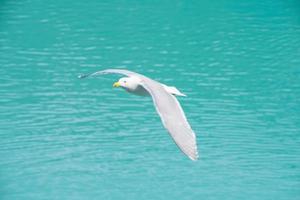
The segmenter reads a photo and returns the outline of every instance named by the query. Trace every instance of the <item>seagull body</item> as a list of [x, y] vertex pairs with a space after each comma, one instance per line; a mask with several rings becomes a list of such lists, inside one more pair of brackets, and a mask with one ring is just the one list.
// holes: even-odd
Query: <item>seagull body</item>
[[[141, 79], [137, 77], [133, 76], [129, 77], [124, 77], [120, 79], [119, 80], [119, 81], [114, 83], [113, 86], [114, 87], [121, 87], [127, 91], [127, 92], [140, 96], [150, 96], [149, 92], [143, 87], [143, 84]], [[164, 85], [165, 84], [161, 84], [168, 93], [173, 95], [180, 96], [186, 96], [186, 95], [180, 92], [176, 87]]]
[[79, 78], [85, 78], [87, 77], [105, 74], [119, 74], [127, 76], [123, 77], [113, 84], [113, 87], [120, 87], [124, 89], [128, 92], [136, 95], [143, 96], [151, 96], [155, 106], [156, 110], [160, 117], [164, 126], [167, 130], [177, 145], [183, 153], [193, 160], [197, 160], [198, 156], [196, 140], [195, 134], [188, 122], [184, 113], [178, 101], [175, 96], [187, 96], [182, 93], [175, 87], [165, 85], [149, 78], [145, 76], [128, 70], [116, 69], [107, 69], [90, 74], [84, 75], [79, 76]]

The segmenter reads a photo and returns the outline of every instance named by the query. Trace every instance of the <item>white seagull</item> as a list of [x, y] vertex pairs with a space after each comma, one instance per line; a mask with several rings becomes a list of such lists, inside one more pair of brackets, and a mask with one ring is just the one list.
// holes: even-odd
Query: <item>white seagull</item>
[[79, 78], [85, 78], [91, 76], [106, 74], [119, 74], [127, 76], [120, 79], [112, 85], [115, 87], [120, 87], [124, 89], [128, 92], [136, 95], [147, 96], [151, 96], [156, 110], [159, 115], [164, 126], [167, 130], [174, 141], [183, 153], [188, 156], [192, 160], [197, 160], [198, 156], [196, 140], [195, 134], [188, 122], [184, 113], [178, 101], [175, 97], [175, 95], [182, 96], [187, 96], [180, 92], [177, 88], [165, 85], [149, 78], [145, 76], [128, 70], [118, 69], [105, 69], [107, 70], [97, 71], [97, 72], [85, 75], [80, 75]]

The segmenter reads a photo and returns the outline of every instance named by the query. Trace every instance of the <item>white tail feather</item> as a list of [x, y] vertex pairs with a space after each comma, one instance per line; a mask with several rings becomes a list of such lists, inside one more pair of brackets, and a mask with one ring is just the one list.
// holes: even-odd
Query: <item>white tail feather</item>
[[162, 84], [165, 90], [169, 93], [173, 95], [182, 96], [186, 97], [186, 95], [180, 92], [177, 88], [173, 86], [169, 86]]

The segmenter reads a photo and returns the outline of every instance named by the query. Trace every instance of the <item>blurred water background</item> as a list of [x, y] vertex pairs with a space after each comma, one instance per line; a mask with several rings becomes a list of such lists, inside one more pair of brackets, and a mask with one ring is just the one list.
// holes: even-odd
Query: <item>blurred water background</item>
[[[217, 200], [236, 199], [279, 200], [300, 199], [300, 4], [298, 0], [208, 1], [183, 1], [177, 0], [131, 1], [127, 0], [115, 1], [78, 1], [2, 0], [0, 5], [0, 198], [4, 200], [25, 199], [195, 199]], [[112, 89], [112, 83], [120, 77], [114, 75], [82, 80], [76, 79], [79, 74], [115, 67], [136, 71], [166, 84], [177, 87], [189, 97], [179, 99], [196, 134], [200, 152], [200, 161], [192, 162], [181, 153], [162, 126], [150, 99], [130, 95], [122, 91]]]

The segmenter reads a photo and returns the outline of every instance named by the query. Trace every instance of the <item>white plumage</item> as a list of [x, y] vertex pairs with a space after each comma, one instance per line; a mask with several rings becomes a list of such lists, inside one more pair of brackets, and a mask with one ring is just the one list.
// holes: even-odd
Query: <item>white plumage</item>
[[79, 76], [79, 78], [86, 78], [84, 77], [99, 75], [112, 73], [121, 74], [127, 76], [122, 78], [113, 85], [116, 87], [122, 87], [127, 91], [134, 94], [144, 96], [151, 95], [156, 109], [160, 117], [165, 128], [166, 128], [173, 139], [182, 152], [188, 156], [191, 160], [197, 160], [198, 154], [195, 134], [188, 122], [184, 113], [178, 101], [174, 95], [185, 96], [177, 88], [164, 85], [143, 75], [133, 72], [127, 70], [117, 69], [107, 69], [90, 74], [84, 75]]

